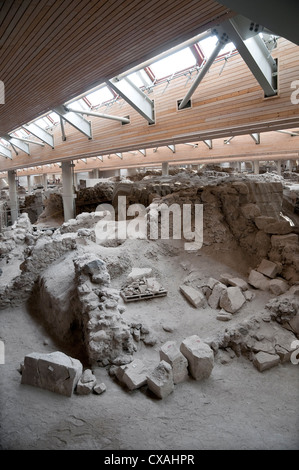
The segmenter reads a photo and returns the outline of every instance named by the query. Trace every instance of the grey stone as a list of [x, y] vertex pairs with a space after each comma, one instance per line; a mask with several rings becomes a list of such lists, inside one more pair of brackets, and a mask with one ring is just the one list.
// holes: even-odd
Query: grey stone
[[204, 307], [206, 303], [204, 295], [201, 292], [194, 288], [190, 286], [184, 285], [180, 285], [180, 290], [182, 293], [187, 299], [195, 308]]
[[279, 355], [275, 354], [271, 354], [264, 352], [259, 352], [254, 356], [253, 363], [257, 369], [261, 372], [265, 370], [269, 369], [279, 364], [280, 363], [280, 359]]
[[90, 261], [89, 261], [83, 266], [82, 271], [86, 274], [90, 275], [91, 277], [92, 282], [99, 284], [108, 285], [109, 285], [110, 281], [110, 277], [108, 272], [106, 268], [106, 263], [100, 259], [95, 259]]
[[221, 308], [232, 314], [237, 312], [243, 305], [246, 301], [246, 300], [240, 288], [238, 287], [228, 287], [227, 289], [221, 296], [219, 304]]
[[147, 383], [147, 377], [148, 371], [143, 362], [139, 359], [135, 359], [134, 361], [129, 364], [125, 367], [124, 372], [122, 376], [122, 381], [130, 390], [134, 390], [141, 387]]
[[248, 290], [243, 293], [243, 294], [246, 300], [247, 301], [251, 301], [255, 296], [255, 294], [251, 291]]
[[188, 377], [188, 362], [184, 355], [180, 351], [178, 347], [174, 341], [169, 341], [162, 345], [160, 352], [160, 359], [165, 361], [169, 363], [173, 370], [173, 380], [175, 384], [185, 381]]
[[95, 377], [90, 369], [86, 369], [83, 373], [78, 382], [76, 389], [76, 393], [79, 395], [87, 395], [91, 393], [93, 389], [96, 384], [96, 377]]
[[276, 222], [278, 221], [275, 218], [266, 216], [259, 216], [254, 219], [255, 224], [259, 230], [263, 230], [266, 226]]
[[298, 235], [296, 234], [290, 233], [292, 234], [284, 235], [272, 235], [271, 240], [271, 244], [273, 248], [276, 248], [283, 247], [290, 244], [292, 245], [296, 244], [297, 246], [298, 242]]
[[274, 295], [278, 296], [284, 293], [288, 290], [288, 284], [285, 280], [281, 279], [272, 279], [269, 283], [269, 289]]
[[249, 287], [246, 281], [240, 278], [229, 278], [228, 281], [228, 285], [235, 287], [239, 287], [242, 291], [244, 291], [248, 290]]
[[223, 293], [227, 290], [227, 287], [223, 284], [219, 282], [214, 286], [214, 287], [212, 292], [210, 296], [209, 295], [208, 303], [211, 308], [216, 309], [219, 307], [220, 298]]
[[145, 277], [145, 278], [150, 277], [152, 273], [152, 269], [150, 268], [133, 268], [131, 272], [129, 274], [127, 278], [127, 281], [131, 282], [136, 281]]
[[241, 211], [243, 215], [246, 219], [254, 219], [261, 215], [261, 212], [257, 204], [249, 203], [241, 206]]
[[213, 278], [210, 277], [207, 281], [206, 284], [212, 291], [214, 287], [214, 286], [220, 282], [217, 279]]
[[277, 221], [268, 225], [263, 229], [265, 233], [279, 235], [284, 235], [288, 234], [292, 232], [292, 228], [289, 222], [285, 220], [283, 221]]
[[248, 283], [254, 287], [258, 289], [265, 290], [263, 291], [269, 290], [269, 279], [261, 273], [255, 270], [251, 270], [250, 275], [249, 273]]
[[196, 335], [193, 335], [185, 339], [181, 344], [180, 350], [185, 357], [188, 361], [189, 372], [195, 380], [200, 380], [208, 378], [210, 375], [214, 366], [214, 356], [213, 351], [209, 345], [204, 342]]
[[85, 383], [94, 382], [95, 378], [95, 377], [90, 369], [85, 369], [80, 379], [82, 383]]
[[224, 273], [220, 275], [219, 280], [222, 283], [228, 286], [229, 284], [229, 279], [233, 278], [233, 275], [228, 273]]
[[163, 359], [147, 378], [148, 388], [158, 397], [162, 399], [167, 397], [171, 393], [172, 393], [174, 389], [173, 372], [171, 365]]
[[216, 319], [220, 321], [230, 321], [233, 317], [234, 316], [230, 313], [225, 311], [226, 310], [221, 310], [217, 316]]
[[24, 361], [24, 365], [22, 371], [22, 376], [21, 383], [38, 387], [44, 389], [67, 396], [71, 396], [82, 374], [82, 365], [80, 361], [64, 354], [64, 353], [58, 351], [47, 354], [32, 353], [25, 356]]
[[270, 278], [275, 278], [279, 271], [279, 268], [277, 264], [273, 262], [266, 259], [263, 259], [257, 269], [257, 271]]
[[101, 383], [94, 386], [93, 391], [94, 393], [99, 395], [106, 391], [106, 385], [103, 383]]

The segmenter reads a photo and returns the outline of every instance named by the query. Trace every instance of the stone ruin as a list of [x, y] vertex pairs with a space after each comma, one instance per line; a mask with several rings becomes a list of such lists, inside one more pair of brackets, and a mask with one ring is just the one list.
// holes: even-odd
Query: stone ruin
[[[32, 226], [27, 214], [23, 213], [12, 227], [6, 228], [0, 236], [1, 271], [0, 280], [0, 308], [14, 307], [26, 301], [30, 305], [34, 304], [39, 318], [61, 345], [73, 344], [75, 352], [84, 358], [82, 372], [75, 387], [84, 394], [94, 390], [96, 386], [90, 367], [107, 367], [115, 378], [130, 390], [146, 386], [158, 397], [163, 398], [173, 391], [175, 386], [189, 377], [208, 377], [193, 366], [187, 339], [182, 341], [181, 346], [171, 343], [162, 345], [159, 363], [153, 371], [133, 357], [140, 341], [149, 346], [157, 343], [146, 326], [140, 323], [129, 323], [124, 320], [124, 308], [120, 290], [112, 287], [112, 280], [121, 274], [130, 273], [123, 288], [127, 288], [134, 282], [146, 290], [150, 282], [153, 289], [162, 284], [152, 274], [134, 277], [133, 261], [121, 244], [116, 248], [102, 247], [96, 242], [95, 227], [102, 213], [83, 213], [56, 229], [47, 230]], [[261, 311], [247, 321], [230, 327], [223, 326], [224, 332], [213, 338], [200, 338], [201, 343], [208, 346], [210, 361], [218, 360], [224, 364], [236, 356], [244, 355], [261, 371], [289, 360], [293, 350], [291, 346], [298, 337], [298, 317], [299, 249], [297, 231], [281, 216], [282, 204], [282, 183], [250, 180], [233, 180], [227, 175], [220, 181], [204, 184], [196, 177], [189, 184], [182, 178], [174, 182], [142, 181], [142, 190], [131, 183], [127, 186], [130, 203], [139, 202], [155, 203], [178, 204], [196, 203], [204, 205], [204, 246], [211, 246], [216, 250], [231, 251], [238, 245], [250, 256], [252, 264], [245, 279], [225, 273], [216, 279], [192, 273], [181, 283], [180, 292], [193, 307], [199, 310], [210, 308], [215, 310], [218, 321], [229, 322], [254, 299], [256, 290], [266, 291], [275, 297]], [[34, 356], [24, 362], [24, 370], [30, 364], [44, 359]], [[57, 356], [60, 367], [68, 367], [63, 358]], [[35, 381], [25, 373], [23, 381]], [[102, 383], [98, 385], [98, 392], [106, 390]], [[120, 185], [111, 199], [122, 192]]]

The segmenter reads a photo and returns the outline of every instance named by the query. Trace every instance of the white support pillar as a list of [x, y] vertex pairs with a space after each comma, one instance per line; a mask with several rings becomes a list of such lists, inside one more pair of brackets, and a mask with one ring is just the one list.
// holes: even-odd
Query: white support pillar
[[280, 177], [281, 175], [281, 160], [277, 160], [276, 162], [277, 168], [277, 172]]
[[70, 219], [74, 218], [75, 214], [74, 205], [73, 179], [72, 174], [72, 170], [73, 164], [69, 161], [65, 162], [62, 162], [62, 174], [63, 192], [63, 196], [64, 218], [65, 222]]
[[27, 186], [28, 194], [31, 194], [32, 188], [32, 184], [31, 175], [27, 175]]
[[45, 192], [47, 189], [47, 176], [48, 176], [47, 174], [43, 174], [43, 185]]
[[168, 176], [169, 174], [169, 163], [167, 162], [162, 162], [162, 176]]
[[17, 191], [16, 176], [16, 172], [13, 170], [9, 170], [8, 173], [9, 196], [10, 201], [11, 217], [11, 222], [13, 223], [17, 220], [18, 216], [18, 202]]
[[253, 162], [253, 166], [254, 174], [259, 174], [259, 162], [258, 160], [254, 160]]
[[114, 175], [115, 176], [120, 176], [120, 169], [116, 169]]

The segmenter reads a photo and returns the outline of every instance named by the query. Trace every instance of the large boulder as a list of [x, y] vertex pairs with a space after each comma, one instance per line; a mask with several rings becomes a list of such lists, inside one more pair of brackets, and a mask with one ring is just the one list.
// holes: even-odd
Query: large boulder
[[200, 380], [208, 378], [210, 375], [214, 366], [214, 355], [213, 351], [207, 343], [203, 342], [197, 335], [193, 335], [185, 339], [181, 344], [180, 350], [185, 357], [188, 361], [189, 371], [192, 377], [196, 380]]
[[30, 385], [51, 391], [63, 395], [70, 397], [75, 389], [80, 378], [83, 370], [81, 362], [61, 352], [57, 351], [49, 354], [33, 353], [26, 355], [24, 359], [24, 364], [22, 367], [22, 376], [21, 383], [23, 384]]
[[228, 287], [226, 291], [221, 295], [220, 302], [220, 307], [232, 314], [238, 311], [243, 305], [246, 301], [246, 300], [240, 288], [241, 287]]
[[148, 388], [158, 397], [162, 399], [168, 396], [168, 395], [174, 391], [173, 373], [171, 365], [163, 359], [153, 371], [152, 373], [148, 375], [147, 380]]

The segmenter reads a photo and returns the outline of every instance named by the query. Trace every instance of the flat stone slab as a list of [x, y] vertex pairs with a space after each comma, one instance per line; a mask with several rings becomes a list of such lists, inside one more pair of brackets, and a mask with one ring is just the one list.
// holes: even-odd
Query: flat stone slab
[[165, 361], [169, 363], [173, 370], [173, 380], [175, 384], [185, 381], [188, 377], [188, 362], [184, 355], [180, 351], [177, 345], [174, 341], [169, 341], [162, 345], [160, 352], [160, 359]]
[[236, 313], [243, 306], [246, 301], [246, 300], [240, 288], [241, 287], [228, 287], [227, 289], [221, 296], [219, 304], [221, 308], [230, 313]]
[[200, 380], [208, 378], [210, 375], [214, 366], [214, 355], [213, 351], [209, 345], [204, 342], [196, 335], [191, 335], [193, 336], [188, 337], [181, 343], [180, 350], [186, 358], [188, 362], [189, 371], [192, 377], [196, 380]]
[[149, 376], [148, 374], [147, 380], [148, 388], [158, 397], [162, 399], [166, 397], [171, 393], [172, 393], [174, 389], [173, 372], [171, 365], [166, 361], [162, 360]]
[[191, 304], [196, 308], [203, 307], [206, 305], [206, 301], [204, 296], [201, 291], [198, 290], [190, 286], [184, 285], [180, 285], [180, 290], [182, 293]]
[[134, 390], [139, 388], [147, 383], [147, 379], [148, 371], [143, 362], [138, 359], [136, 359], [124, 367], [124, 372], [122, 376], [122, 381], [130, 390]]
[[51, 391], [66, 396], [71, 396], [74, 391], [81, 376], [83, 368], [81, 362], [61, 352], [57, 351], [49, 354], [37, 353], [32, 353], [25, 356], [22, 368], [22, 376], [21, 383], [23, 384], [30, 385]]
[[248, 278], [248, 282], [249, 284], [257, 289], [258, 289], [265, 290], [263, 291], [269, 290], [269, 278], [268, 278], [261, 273], [255, 270], [251, 270], [251, 271]]
[[270, 278], [275, 278], [279, 271], [277, 264], [269, 260], [265, 259], [263, 259], [257, 269], [257, 271]]
[[128, 281], [136, 281], [145, 277], [146, 278], [150, 277], [152, 274], [152, 269], [150, 268], [133, 268], [131, 272], [129, 274], [127, 278]]
[[261, 372], [263, 372], [263, 371], [271, 368], [278, 365], [280, 363], [280, 359], [279, 355], [275, 354], [271, 354], [264, 352], [261, 351], [256, 354], [254, 358], [253, 363], [257, 369]]
[[228, 284], [229, 286], [238, 287], [243, 291], [245, 291], [249, 289], [249, 286], [247, 282], [241, 278], [232, 277], [228, 279]]

